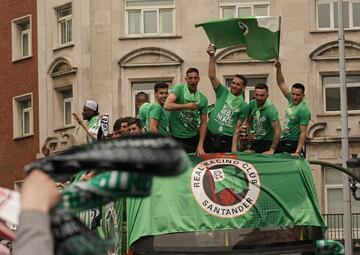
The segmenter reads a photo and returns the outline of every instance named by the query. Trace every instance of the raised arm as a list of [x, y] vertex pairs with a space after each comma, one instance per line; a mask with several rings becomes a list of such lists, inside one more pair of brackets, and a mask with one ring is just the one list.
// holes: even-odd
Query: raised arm
[[272, 122], [271, 125], [274, 132], [274, 135], [272, 143], [270, 149], [267, 151], [263, 152], [263, 154], [271, 155], [275, 153], [277, 147], [280, 140], [281, 135], [281, 131], [280, 124], [279, 120], [276, 120]]
[[275, 62], [276, 72], [276, 80], [279, 87], [285, 97], [289, 97], [288, 96], [290, 93], [290, 91], [288, 87], [285, 82], [285, 81], [281, 68], [281, 64], [278, 60]]
[[13, 246], [13, 254], [16, 255], [29, 254], [46, 255], [50, 255], [54, 254], [54, 243], [51, 232], [50, 216], [49, 211], [61, 201], [61, 193], [57, 190], [56, 185], [49, 176], [39, 170], [33, 170], [27, 177], [24, 182], [21, 189], [21, 211], [19, 228], [16, 235], [17, 239]]
[[72, 113], [74, 120], [77, 121], [77, 122], [85, 131], [92, 139], [97, 140], [97, 135], [94, 134], [90, 132], [88, 128], [85, 124], [79, 117], [77, 114], [78, 113]]
[[216, 50], [214, 46], [210, 44], [208, 47], [207, 52], [209, 56], [208, 71], [208, 76], [214, 89], [215, 89], [221, 84], [217, 77], [216, 76], [215, 59], [214, 54], [215, 56], [215, 50]]
[[167, 98], [164, 104], [164, 109], [168, 111], [175, 111], [188, 109], [190, 110], [194, 110], [198, 108], [198, 105], [192, 102], [184, 104], [177, 104], [176, 101], [176, 96], [174, 93], [170, 93], [170, 94]]

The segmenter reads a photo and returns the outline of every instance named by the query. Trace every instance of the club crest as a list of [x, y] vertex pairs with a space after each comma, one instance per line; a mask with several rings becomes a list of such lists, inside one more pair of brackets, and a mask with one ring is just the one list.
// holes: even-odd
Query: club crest
[[260, 192], [260, 178], [258, 173], [254, 166], [249, 163], [237, 159], [223, 158], [216, 158], [204, 161], [195, 166], [192, 173], [191, 180], [191, 186], [194, 198], [202, 209], [203, 209], [208, 213], [221, 218], [231, 218], [240, 216], [246, 213], [255, 205]]

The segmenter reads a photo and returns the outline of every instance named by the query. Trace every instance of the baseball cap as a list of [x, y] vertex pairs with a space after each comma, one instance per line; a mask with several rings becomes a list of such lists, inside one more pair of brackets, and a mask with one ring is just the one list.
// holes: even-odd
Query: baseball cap
[[95, 101], [91, 100], [87, 100], [85, 104], [86, 107], [96, 112], [98, 112], [98, 105]]

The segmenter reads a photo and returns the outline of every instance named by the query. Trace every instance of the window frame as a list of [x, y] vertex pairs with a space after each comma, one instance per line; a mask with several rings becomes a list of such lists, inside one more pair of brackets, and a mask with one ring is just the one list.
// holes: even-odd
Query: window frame
[[[73, 83], [63, 82], [60, 81], [59, 83], [54, 85], [53, 92], [53, 102], [54, 130], [56, 131], [74, 127], [74, 123], [72, 117], [72, 115], [70, 119], [71, 123], [66, 123], [66, 103], [70, 101], [71, 109], [71, 113], [73, 112], [74, 108], [74, 87]], [[67, 98], [65, 97], [65, 93], [69, 92], [70, 91], [71, 91], [72, 96]]]
[[[31, 113], [32, 115], [32, 107], [25, 107], [27, 108], [22, 108], [22, 136], [26, 136], [31, 134], [31, 123], [30, 123], [32, 118]], [[29, 114], [29, 132], [26, 132], [26, 119], [25, 115], [28, 114]]]
[[[131, 94], [131, 108], [132, 116], [136, 117], [137, 113], [136, 112], [135, 99], [136, 94], [140, 92], [144, 92], [149, 95], [149, 103], [153, 103], [155, 102], [155, 98], [154, 91], [153, 89], [132, 89]], [[133, 88], [133, 83], [132, 86]]]
[[[24, 16], [17, 18], [11, 21], [12, 43], [12, 60], [13, 62], [32, 57], [32, 24], [31, 14]], [[28, 35], [28, 43], [27, 41], [28, 54], [24, 56], [24, 44], [23, 35]], [[28, 29], [23, 29], [21, 28], [25, 25], [29, 25]]]
[[[325, 114], [339, 114], [341, 113], [341, 109], [338, 111], [328, 111], [326, 108], [327, 103], [326, 98], [326, 89], [329, 88], [338, 88], [339, 90], [339, 97], [340, 95], [340, 91], [341, 87], [340, 86], [340, 81], [339, 84], [324, 84], [323, 79], [325, 78], [323, 77], [339, 76], [338, 74], [334, 74], [332, 75], [321, 75], [321, 81], [323, 100], [323, 110]], [[357, 83], [346, 83], [346, 87], [349, 88], [354, 87], [358, 87], [360, 91], [360, 81]], [[348, 113], [360, 114], [360, 109], [356, 110], [348, 110]], [[355, 76], [360, 76], [360, 74], [351, 74], [346, 77], [354, 75]]]
[[[13, 97], [13, 139], [21, 138], [30, 136], [34, 135], [33, 103], [33, 94], [31, 93], [27, 93], [29, 94], [25, 94]], [[28, 113], [29, 115], [29, 132], [26, 132], [25, 127], [25, 114]], [[24, 102], [28, 102], [26, 101], [30, 101], [30, 106], [26, 107], [23, 106]]]
[[[73, 42], [73, 28], [72, 30], [73, 24], [73, 9], [71, 4], [67, 4], [60, 7], [55, 8], [56, 14], [56, 18], [58, 33], [58, 44], [60, 47], [72, 44]], [[71, 14], [65, 16], [59, 17], [59, 13], [70, 8]], [[65, 41], [63, 44], [62, 41], [62, 23], [66, 24], [65, 25], [64, 34]], [[70, 41], [68, 37], [69, 32], [69, 28], [70, 26]], [[71, 25], [69, 26], [67, 22], [71, 21]]]
[[[21, 41], [20, 46], [21, 58], [29, 57], [30, 53], [30, 47], [29, 49], [31, 42], [30, 44], [29, 39], [31, 38], [30, 31], [30, 27], [29, 29], [21, 31]], [[27, 39], [28, 41], [27, 45], [28, 49], [28, 54], [26, 55], [24, 55], [24, 35], [27, 35], [28, 37]]]
[[[334, 6], [336, 2], [337, 5], [337, 0], [316, 0], [315, 3], [315, 13], [316, 19], [315, 17], [316, 29], [319, 31], [326, 31], [337, 30], [339, 29], [335, 27]], [[319, 4], [329, 4], [330, 6], [330, 27], [324, 28], [320, 28], [319, 25], [319, 11], [318, 13]], [[353, 4], [355, 3], [359, 3], [360, 5], [360, 0], [343, 0], [343, 2], [348, 2], [349, 8], [349, 15], [348, 17], [349, 27], [343, 29], [350, 30], [356, 30], [360, 29], [360, 25], [358, 26], [354, 26], [353, 8]]]
[[265, 0], [257, 2], [251, 2], [251, 0], [248, 0], [248, 2], [244, 2], [240, 3], [241, 2], [225, 3], [221, 3], [221, 0], [219, 0], [219, 16], [220, 18], [224, 18], [223, 15], [223, 8], [235, 7], [235, 17], [239, 17], [238, 14], [238, 12], [239, 8], [244, 7], [244, 8], [249, 7], [251, 8], [251, 16], [255, 16], [254, 13], [254, 7], [257, 6], [267, 6], [267, 16], [270, 16], [270, 0]]
[[[323, 177], [324, 182], [323, 183], [324, 193], [324, 197], [325, 213], [328, 214], [335, 214], [342, 213], [344, 212], [333, 213], [335, 212], [330, 213], [329, 210], [329, 205], [328, 200], [329, 202], [328, 196], [329, 190], [341, 190], [341, 195], [343, 192], [343, 188], [342, 179], [338, 182], [340, 183], [332, 184], [327, 184], [326, 179], [326, 172], [330, 170], [329, 169], [336, 171], [337, 171], [336, 169], [329, 167], [322, 167]], [[360, 184], [358, 183], [357, 185], [359, 189], [360, 188]], [[338, 173], [342, 176], [343, 173]], [[352, 200], [352, 202], [354, 202], [353, 198], [351, 198]], [[360, 213], [358, 212], [352, 212], [355, 213]], [[337, 165], [341, 166], [341, 164], [339, 164]]]
[[[70, 114], [73, 110], [73, 96], [69, 98], [64, 98], [64, 95], [63, 97], [63, 121], [64, 127], [72, 126], [73, 124], [72, 118], [70, 115], [70, 123], [66, 123], [67, 118], [66, 117], [66, 104], [69, 103], [70, 103]], [[71, 90], [73, 94], [72, 87], [71, 89]], [[64, 91], [61, 92], [64, 93]]]
[[[125, 5], [125, 29], [126, 37], [145, 37], [160, 36], [158, 37], [165, 36], [172, 36], [176, 34], [176, 0], [173, 0], [173, 5], [162, 5], [140, 6], [134, 6], [128, 7], [127, 4], [127, 0], [124, 1]], [[170, 33], [164, 33], [160, 31], [161, 25], [161, 21], [160, 10], [172, 10], [172, 32]], [[146, 12], [150, 12], [152, 11], [156, 11], [156, 22], [157, 32], [155, 33], [145, 33], [144, 17], [144, 13]], [[140, 33], [136, 34], [130, 34], [129, 31], [129, 12], [134, 12], [136, 11], [140, 11]]]

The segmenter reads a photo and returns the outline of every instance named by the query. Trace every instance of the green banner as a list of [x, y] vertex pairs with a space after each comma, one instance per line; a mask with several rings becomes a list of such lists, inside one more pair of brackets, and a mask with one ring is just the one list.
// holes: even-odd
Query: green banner
[[314, 183], [309, 165], [306, 160], [285, 155], [268, 156], [254, 153], [239, 153], [235, 154], [207, 154], [203, 159], [191, 155], [192, 167], [179, 177], [163, 178], [154, 178], [151, 196], [144, 198], [127, 198], [127, 241], [128, 247], [142, 236], [156, 235], [179, 232], [203, 231], [218, 229], [231, 229], [282, 226], [315, 226], [322, 227], [325, 231], [325, 224], [318, 205]]
[[245, 17], [215, 20], [200, 24], [196, 24], [195, 27], [203, 27], [211, 43], [217, 48], [221, 48], [238, 45], [242, 45], [246, 47], [247, 55], [251, 58], [259, 60], [268, 60], [278, 58], [279, 54], [280, 38], [280, 17], [273, 17], [270, 16], [266, 17]]

